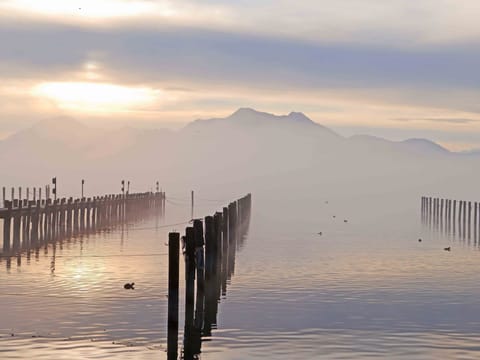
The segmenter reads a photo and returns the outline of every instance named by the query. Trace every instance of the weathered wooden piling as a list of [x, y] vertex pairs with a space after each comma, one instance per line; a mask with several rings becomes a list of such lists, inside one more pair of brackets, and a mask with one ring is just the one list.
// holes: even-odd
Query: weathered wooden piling
[[[185, 297], [186, 307], [185, 305], [186, 313], [186, 326], [193, 326], [194, 299], [195, 287], [195, 268], [196, 270], [195, 262], [196, 264], [195, 255], [195, 248], [194, 227], [187, 227], [185, 236], [184, 240], [185, 244], [185, 272], [186, 284], [185, 289], [186, 293]], [[191, 320], [191, 324], [187, 322], [187, 319]]]
[[168, 350], [167, 352], [169, 360], [178, 359], [178, 345], [179, 307], [178, 309], [179, 301], [179, 248], [180, 233], [170, 233], [168, 245], [169, 249], [169, 261], [168, 284]]
[[[227, 279], [233, 274], [232, 268], [229, 264], [234, 262], [236, 244], [242, 242], [248, 230], [251, 202], [250, 194], [230, 204], [228, 208], [223, 208], [223, 212], [218, 212], [211, 216], [204, 217], [204, 227], [200, 219], [194, 220], [193, 227], [187, 227], [183, 238], [185, 246], [185, 274], [186, 284], [183, 359], [190, 360], [197, 359], [201, 352], [202, 336], [210, 336], [212, 329], [216, 328], [218, 307], [221, 296], [226, 294]], [[197, 294], [194, 302], [194, 280], [195, 268], [197, 272]], [[230, 244], [231, 239], [236, 240]], [[205, 260], [201, 257], [205, 254]], [[176, 347], [172, 344], [172, 348]]]
[[[450, 235], [457, 235], [461, 239], [470, 241], [473, 233], [473, 237], [475, 244], [480, 234], [480, 203], [471, 201], [444, 199], [438, 198], [422, 197], [421, 204], [421, 212], [422, 224], [430, 226], [431, 229], [446, 233]], [[238, 211], [239, 217], [243, 212], [245, 199], [238, 200]]]
[[5, 201], [5, 205], [6, 210], [3, 217], [4, 222], [3, 237], [3, 252], [7, 254], [10, 250], [10, 240], [11, 230], [12, 208], [12, 202], [10, 201]]
[[[3, 235], [3, 253], [12, 251], [18, 253], [23, 249], [27, 249], [58, 240], [77, 235], [90, 233], [97, 230], [99, 223], [103, 229], [128, 221], [133, 221], [154, 212], [163, 214], [165, 198], [165, 193], [141, 193], [143, 194], [113, 195], [99, 198], [67, 199], [63, 198], [54, 200], [31, 200], [14, 198], [10, 201], [5, 200], [0, 209], [0, 218], [4, 219], [4, 227], [0, 230]], [[14, 195], [14, 188], [11, 195]]]
[[213, 272], [213, 268], [215, 257], [215, 244], [216, 240], [215, 238], [214, 221], [212, 216], [208, 216], [204, 218], [205, 228], [205, 278], [209, 278]]

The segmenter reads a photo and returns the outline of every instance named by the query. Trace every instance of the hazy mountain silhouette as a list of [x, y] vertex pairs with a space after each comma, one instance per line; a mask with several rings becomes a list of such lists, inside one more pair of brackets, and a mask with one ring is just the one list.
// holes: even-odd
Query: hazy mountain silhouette
[[392, 186], [425, 186], [444, 181], [445, 169], [453, 170], [457, 175], [470, 174], [476, 156], [452, 153], [427, 139], [411, 139], [400, 142], [362, 135], [345, 138], [298, 112], [278, 116], [243, 107], [227, 117], [194, 121], [178, 131], [125, 129], [105, 130], [88, 127], [72, 119], [60, 118], [43, 121], [0, 142], [1, 178], [5, 186], [20, 185], [28, 186], [46, 184], [54, 174], [63, 180], [65, 192], [76, 191], [79, 180], [85, 177], [93, 192], [112, 192], [112, 184], [117, 184], [122, 179], [129, 179], [141, 190], [150, 187], [158, 179], [165, 187], [192, 188], [205, 186], [218, 190], [218, 186], [247, 190], [253, 186], [271, 187], [283, 183], [294, 189], [299, 187], [316, 189], [320, 186], [339, 186], [347, 187], [370, 186], [374, 189]]

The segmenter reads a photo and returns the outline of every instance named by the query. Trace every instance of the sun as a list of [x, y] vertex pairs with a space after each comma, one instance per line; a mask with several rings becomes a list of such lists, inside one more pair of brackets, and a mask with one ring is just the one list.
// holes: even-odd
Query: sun
[[132, 87], [107, 83], [83, 82], [48, 82], [37, 85], [33, 89], [34, 96], [48, 99], [54, 101], [60, 108], [83, 112], [107, 112], [124, 111], [134, 109], [152, 104], [162, 98], [163, 91], [146, 87]]

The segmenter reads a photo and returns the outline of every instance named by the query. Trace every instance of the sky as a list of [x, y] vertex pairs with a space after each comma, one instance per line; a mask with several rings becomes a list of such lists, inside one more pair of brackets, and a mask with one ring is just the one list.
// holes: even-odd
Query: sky
[[42, 119], [67, 115], [96, 126], [179, 127], [193, 119], [226, 116], [242, 106], [274, 113], [303, 112], [315, 121], [346, 135], [365, 133], [397, 140], [413, 137], [428, 137], [453, 150], [480, 148], [480, 73], [477, 68], [480, 61], [480, 2], [473, 0], [255, 0], [224, 1], [220, 0], [140, 0], [0, 0], [0, 139]]

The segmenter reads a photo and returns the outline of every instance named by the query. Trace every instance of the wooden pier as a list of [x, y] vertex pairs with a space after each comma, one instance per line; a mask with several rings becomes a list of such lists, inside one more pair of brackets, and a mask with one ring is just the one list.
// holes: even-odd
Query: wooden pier
[[433, 230], [448, 234], [464, 239], [470, 239], [473, 237], [476, 241], [480, 231], [480, 202], [447, 199], [423, 196], [421, 199], [421, 220], [423, 225], [428, 227]]
[[164, 192], [148, 192], [144, 193], [111, 195], [97, 197], [76, 199], [68, 198], [42, 200], [15, 199], [11, 201], [4, 200], [4, 207], [0, 209], [0, 217], [3, 221], [3, 246], [2, 256], [15, 254], [27, 248], [31, 248], [54, 241], [107, 229], [119, 224], [138, 220], [148, 213], [155, 212], [163, 216], [165, 212], [165, 202], [166, 198]]
[[185, 262], [185, 316], [183, 350], [181, 359], [192, 360], [200, 358], [202, 338], [211, 336], [211, 332], [217, 325], [218, 304], [222, 296], [226, 296], [227, 286], [235, 271], [235, 258], [236, 252], [242, 245], [247, 235], [250, 221], [251, 205], [251, 193], [244, 197], [231, 203], [221, 211], [206, 217], [202, 220], [198, 219], [194, 220], [192, 227], [187, 227], [182, 238], [182, 247], [179, 246], [180, 233], [169, 233], [169, 252], [168, 327], [167, 352], [169, 360], [178, 359], [179, 264], [179, 249], [182, 248]]

